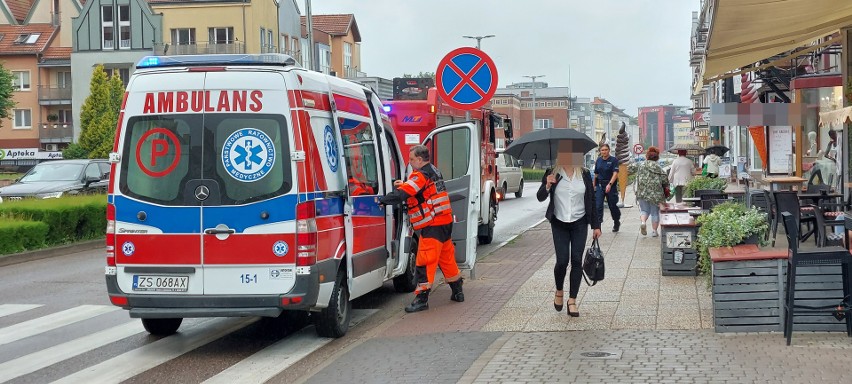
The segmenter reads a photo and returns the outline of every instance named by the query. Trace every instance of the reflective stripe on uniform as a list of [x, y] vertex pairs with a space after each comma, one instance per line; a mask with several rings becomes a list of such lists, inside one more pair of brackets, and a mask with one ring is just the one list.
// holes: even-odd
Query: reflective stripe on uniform
[[421, 189], [413, 180], [409, 180], [405, 182], [405, 184], [412, 188], [414, 192], [415, 193], [419, 192]]

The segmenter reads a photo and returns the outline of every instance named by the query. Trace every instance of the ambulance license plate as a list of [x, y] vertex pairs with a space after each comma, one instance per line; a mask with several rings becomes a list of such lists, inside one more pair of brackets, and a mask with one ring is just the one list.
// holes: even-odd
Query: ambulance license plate
[[170, 292], [186, 292], [188, 289], [188, 276], [167, 276], [145, 275], [134, 275], [132, 289], [135, 291], [147, 291]]

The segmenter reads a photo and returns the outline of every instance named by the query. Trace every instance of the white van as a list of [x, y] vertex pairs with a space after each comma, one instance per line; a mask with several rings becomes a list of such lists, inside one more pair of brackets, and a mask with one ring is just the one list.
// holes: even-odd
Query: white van
[[510, 193], [514, 193], [515, 197], [519, 198], [523, 196], [524, 181], [523, 176], [523, 172], [520, 161], [513, 156], [505, 153], [502, 151], [498, 151], [497, 160], [498, 179], [500, 192], [499, 194], [501, 199], [505, 199]]
[[[241, 55], [151, 56], [140, 61], [128, 84], [111, 160], [108, 207], [106, 284], [112, 304], [125, 308], [153, 334], [174, 334], [185, 317], [278, 316], [287, 311], [312, 311], [318, 335], [338, 338], [346, 333], [351, 315], [350, 301], [379, 287], [391, 279], [398, 291], [412, 291], [415, 286], [413, 272], [416, 244], [403, 209], [378, 205], [378, 197], [391, 190], [393, 180], [404, 178], [404, 158], [378, 96], [361, 85], [300, 68], [291, 57], [279, 54]], [[476, 215], [471, 215], [470, 186], [479, 186], [478, 174], [462, 164], [478, 164], [479, 152], [437, 144], [478, 134], [470, 124], [458, 124], [434, 132], [430, 139], [437, 159], [446, 159], [454, 179], [448, 181], [456, 217], [457, 259], [461, 268], [473, 268], [476, 250], [461, 242], [476, 236]]]

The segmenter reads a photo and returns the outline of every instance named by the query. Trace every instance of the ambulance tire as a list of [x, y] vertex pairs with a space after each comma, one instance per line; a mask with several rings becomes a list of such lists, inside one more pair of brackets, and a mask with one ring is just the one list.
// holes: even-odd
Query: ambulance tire
[[494, 229], [497, 213], [497, 205], [495, 197], [492, 196], [489, 206], [489, 211], [490, 219], [488, 224], [484, 224], [480, 226], [479, 232], [478, 239], [479, 244], [489, 244], [493, 241], [494, 233]]
[[524, 182], [522, 178], [520, 181], [519, 188], [515, 193], [515, 197], [517, 198], [521, 198], [523, 195], [524, 186]]
[[349, 299], [349, 293], [347, 285], [347, 277], [345, 271], [342, 269], [338, 272], [330, 300], [327, 307], [318, 312], [313, 314], [314, 322], [317, 335], [321, 337], [338, 338], [344, 336], [348, 330], [351, 318], [351, 303]]
[[392, 279], [395, 291], [399, 293], [410, 293], [414, 291], [417, 285], [415, 272], [416, 264], [417, 242], [417, 238], [412, 237], [410, 250], [408, 254], [408, 261], [405, 273]]
[[143, 318], [141, 319], [144, 329], [153, 335], [160, 336], [168, 336], [176, 333], [182, 322], [183, 318]]

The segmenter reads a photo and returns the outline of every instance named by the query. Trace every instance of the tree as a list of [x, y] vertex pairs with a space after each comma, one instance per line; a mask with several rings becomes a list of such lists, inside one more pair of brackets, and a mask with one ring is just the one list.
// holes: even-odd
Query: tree
[[63, 157], [70, 158], [80, 157], [97, 158], [106, 158], [112, 150], [115, 132], [120, 108], [124, 93], [124, 84], [116, 73], [110, 78], [104, 70], [103, 66], [99, 65], [94, 69], [90, 86], [90, 94], [82, 105], [80, 117], [81, 131], [79, 142], [63, 151]]
[[0, 63], [0, 128], [2, 125], [3, 121], [11, 117], [12, 117], [12, 109], [16, 104], [13, 95], [14, 90], [12, 73], [4, 67], [2, 63]]
[[430, 78], [434, 79], [435, 77], [435, 73], [433, 72], [424, 72], [420, 71], [416, 76], [407, 73], [403, 74], [402, 78], [415, 78], [413, 77], [422, 78]]

